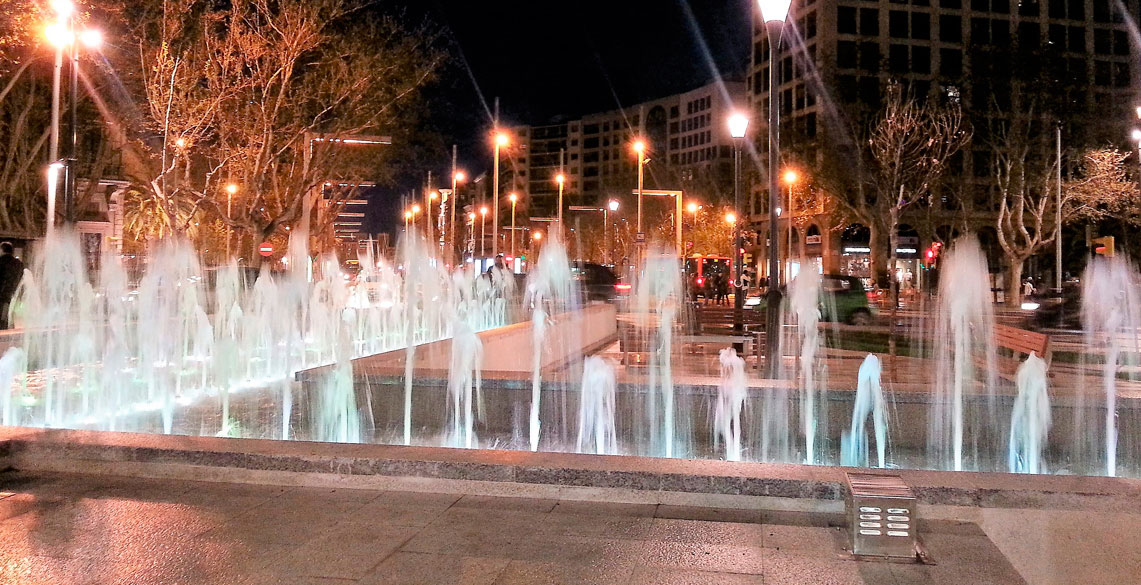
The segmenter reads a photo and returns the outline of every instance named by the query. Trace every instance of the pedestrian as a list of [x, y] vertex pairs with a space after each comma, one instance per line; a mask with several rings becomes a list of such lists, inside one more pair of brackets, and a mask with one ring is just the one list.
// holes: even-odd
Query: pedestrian
[[10, 306], [23, 274], [24, 270], [24, 263], [14, 256], [14, 246], [9, 242], [1, 242], [0, 247], [0, 329], [10, 329], [9, 316]]

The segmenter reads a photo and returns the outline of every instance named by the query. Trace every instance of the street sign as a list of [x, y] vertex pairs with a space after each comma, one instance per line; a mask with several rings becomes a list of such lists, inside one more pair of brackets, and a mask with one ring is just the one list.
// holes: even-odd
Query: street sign
[[636, 234], [636, 243], [645, 243], [646, 239], [646, 236], [644, 232], [639, 232], [637, 233]]
[[264, 242], [259, 245], [258, 250], [260, 255], [264, 257], [270, 257], [274, 252], [274, 246], [268, 242]]

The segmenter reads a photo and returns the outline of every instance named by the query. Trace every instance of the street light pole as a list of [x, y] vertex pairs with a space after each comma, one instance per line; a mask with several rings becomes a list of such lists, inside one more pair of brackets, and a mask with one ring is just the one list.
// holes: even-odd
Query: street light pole
[[495, 139], [493, 174], [493, 256], [498, 256], [498, 234], [499, 202], [499, 166], [500, 148], [508, 144], [507, 135], [497, 131]]
[[[511, 204], [511, 232], [510, 237], [511, 241], [510, 244], [511, 261], [515, 263], [515, 230], [516, 206], [518, 198], [515, 193], [511, 193], [509, 197]], [[514, 272], [513, 267], [511, 272]]]
[[481, 217], [481, 245], [480, 252], [481, 262], [486, 256], [485, 244], [486, 242], [485, 225], [488, 208], [484, 206], [480, 209]]
[[[743, 246], [742, 234], [739, 221], [733, 221], [734, 236], [733, 241], [733, 263], [735, 274], [734, 285], [734, 333], [739, 336], [744, 334], [743, 312], [744, 306], [744, 296], [742, 272], [743, 271], [741, 250]], [[745, 115], [738, 113], [730, 116], [728, 123], [731, 136], [734, 140], [734, 207], [737, 218], [743, 218], [740, 197], [740, 182], [741, 148], [748, 128], [749, 120]], [[735, 343], [734, 347], [739, 353], [744, 351], [743, 343]]]
[[638, 158], [638, 183], [637, 206], [637, 235], [642, 238], [643, 230], [642, 216], [643, 206], [644, 168], [645, 157], [644, 153], [646, 146], [644, 140], [638, 140], [633, 144], [633, 148]]
[[769, 51], [769, 64], [768, 155], [769, 203], [769, 266], [766, 314], [766, 351], [767, 373], [770, 377], [776, 376], [780, 360], [780, 328], [779, 306], [781, 302], [781, 294], [777, 277], [779, 270], [777, 224], [778, 219], [776, 211], [780, 196], [778, 172], [779, 162], [779, 116], [778, 101], [779, 95], [777, 70], [779, 46], [791, 0], [758, 0], [768, 39]]
[[[1063, 286], [1062, 265], [1062, 201], [1061, 136], [1061, 124], [1059, 123], [1056, 128], [1056, 210], [1055, 219], [1056, 223], [1055, 230], [1055, 278], [1057, 293], [1061, 296]], [[1141, 107], [1137, 113], [1141, 118]]]

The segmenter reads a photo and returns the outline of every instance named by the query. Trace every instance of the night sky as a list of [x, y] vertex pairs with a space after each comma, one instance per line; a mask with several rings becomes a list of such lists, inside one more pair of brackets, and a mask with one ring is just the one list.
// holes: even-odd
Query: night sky
[[[718, 74], [743, 80], [749, 57], [751, 0], [578, 0], [566, 2], [543, 0], [430, 0], [404, 6], [405, 17], [413, 22], [422, 18], [444, 30], [446, 47], [454, 58], [439, 82], [429, 93], [432, 104], [431, 126], [449, 146], [439, 159], [450, 161], [450, 144], [459, 143], [461, 166], [474, 173], [484, 172], [490, 165], [490, 144], [486, 141], [494, 99], [498, 96], [503, 124], [541, 124], [556, 119], [612, 109], [691, 89], [712, 80]], [[398, 211], [398, 203], [369, 213], [378, 219]]]

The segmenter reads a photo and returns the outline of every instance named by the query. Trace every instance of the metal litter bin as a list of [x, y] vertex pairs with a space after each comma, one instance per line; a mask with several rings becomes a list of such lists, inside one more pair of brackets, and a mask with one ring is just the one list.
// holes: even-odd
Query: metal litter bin
[[916, 498], [899, 476], [867, 473], [846, 472], [849, 494], [847, 502], [852, 552], [856, 556], [888, 557], [894, 559], [916, 559]]

